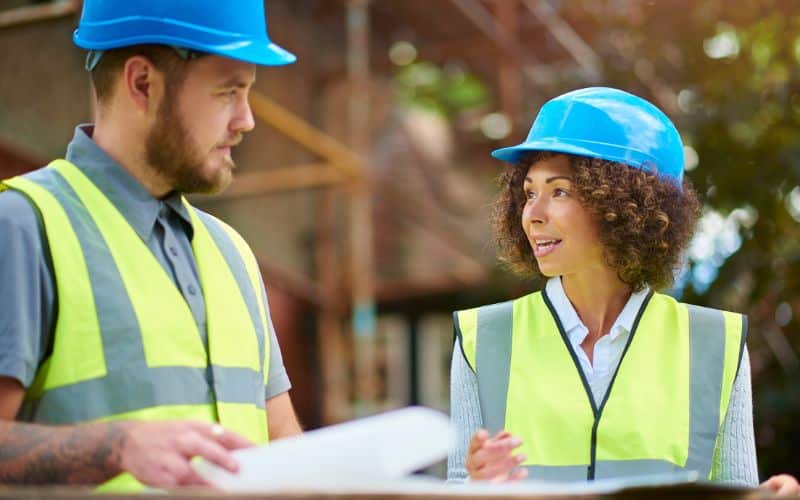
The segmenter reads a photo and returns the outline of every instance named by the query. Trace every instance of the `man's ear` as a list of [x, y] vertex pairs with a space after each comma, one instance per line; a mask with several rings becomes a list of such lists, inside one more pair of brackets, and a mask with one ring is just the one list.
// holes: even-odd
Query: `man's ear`
[[162, 73], [158, 71], [149, 59], [140, 55], [129, 58], [125, 63], [122, 76], [123, 91], [135, 106], [141, 111], [146, 113], [150, 110], [157, 109], [157, 105], [163, 93], [164, 85], [164, 81]]

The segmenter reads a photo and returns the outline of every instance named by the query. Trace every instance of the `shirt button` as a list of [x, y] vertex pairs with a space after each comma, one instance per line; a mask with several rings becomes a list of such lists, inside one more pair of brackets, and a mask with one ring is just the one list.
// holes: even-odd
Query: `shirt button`
[[178, 253], [176, 247], [174, 246], [170, 246], [169, 249], [170, 253], [175, 257], [177, 257]]
[[190, 295], [196, 295], [197, 291], [196, 287], [195, 286], [190, 284], [188, 287], [188, 291]]

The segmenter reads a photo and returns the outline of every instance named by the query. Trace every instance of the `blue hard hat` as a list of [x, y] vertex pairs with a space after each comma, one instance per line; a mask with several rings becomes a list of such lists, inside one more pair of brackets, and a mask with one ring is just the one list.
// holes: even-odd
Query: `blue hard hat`
[[620, 90], [606, 87], [592, 87], [572, 91], [554, 98], [543, 105], [536, 118], [525, 141], [517, 146], [498, 149], [492, 152], [492, 156], [500, 160], [515, 163], [525, 151], [550, 151], [585, 156], [623, 163], [635, 168], [656, 173], [662, 177], [676, 182], [679, 187], [683, 183], [684, 157], [683, 146], [679, 133], [668, 117], [654, 105], [644, 99]]
[[292, 63], [296, 60], [295, 56], [272, 42], [268, 37], [263, 0], [85, 0], [79, 25], [73, 36], [74, 43], [85, 49], [97, 51], [142, 44], [161, 44], [214, 54], [259, 65], [280, 65]]

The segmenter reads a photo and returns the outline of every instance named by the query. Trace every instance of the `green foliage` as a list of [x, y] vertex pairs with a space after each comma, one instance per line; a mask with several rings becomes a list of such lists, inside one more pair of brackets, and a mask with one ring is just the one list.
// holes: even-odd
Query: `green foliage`
[[[698, 153], [699, 166], [688, 174], [708, 206], [724, 215], [748, 205], [758, 217], [752, 225], [741, 229], [742, 246], [725, 261], [711, 287], [700, 295], [688, 288], [685, 301], [744, 312], [751, 322], [748, 343], [753, 361], [755, 419], [762, 475], [783, 471], [800, 474], [795, 455], [795, 438], [800, 439], [800, 396], [796, 353], [800, 352], [800, 218], [800, 14], [800, 2], [773, 0], [725, 0], [642, 2], [635, 0], [583, 0], [564, 4], [565, 16], [582, 24], [588, 40], [603, 61], [606, 83], [650, 98], [670, 113], [685, 139]], [[577, 80], [569, 83], [576, 87], [585, 84]], [[787, 345], [774, 340], [785, 337]]]
[[400, 68], [395, 78], [395, 88], [401, 103], [410, 106], [417, 106], [440, 113], [445, 116], [451, 117], [463, 111], [488, 105], [490, 101], [490, 95], [484, 84], [474, 76], [457, 67], [441, 67], [431, 62], [416, 62]]

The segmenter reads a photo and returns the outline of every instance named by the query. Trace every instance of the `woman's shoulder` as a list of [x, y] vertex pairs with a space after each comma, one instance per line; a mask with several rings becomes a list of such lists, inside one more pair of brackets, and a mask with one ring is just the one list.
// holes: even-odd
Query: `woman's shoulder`
[[538, 290], [519, 297], [508, 299], [503, 301], [485, 304], [467, 308], [455, 310], [453, 314], [458, 315], [463, 314], [476, 313], [480, 310], [489, 310], [498, 309], [511, 306], [512, 308], [515, 302], [525, 302], [542, 300], [543, 296], [543, 290]]
[[661, 292], [653, 292], [651, 301], [654, 300], [679, 307], [683, 307], [700, 312], [717, 313], [722, 313], [727, 315], [744, 316], [746, 315], [739, 312], [727, 310], [727, 309], [703, 305], [699, 305], [687, 302], [683, 302], [668, 294]]

